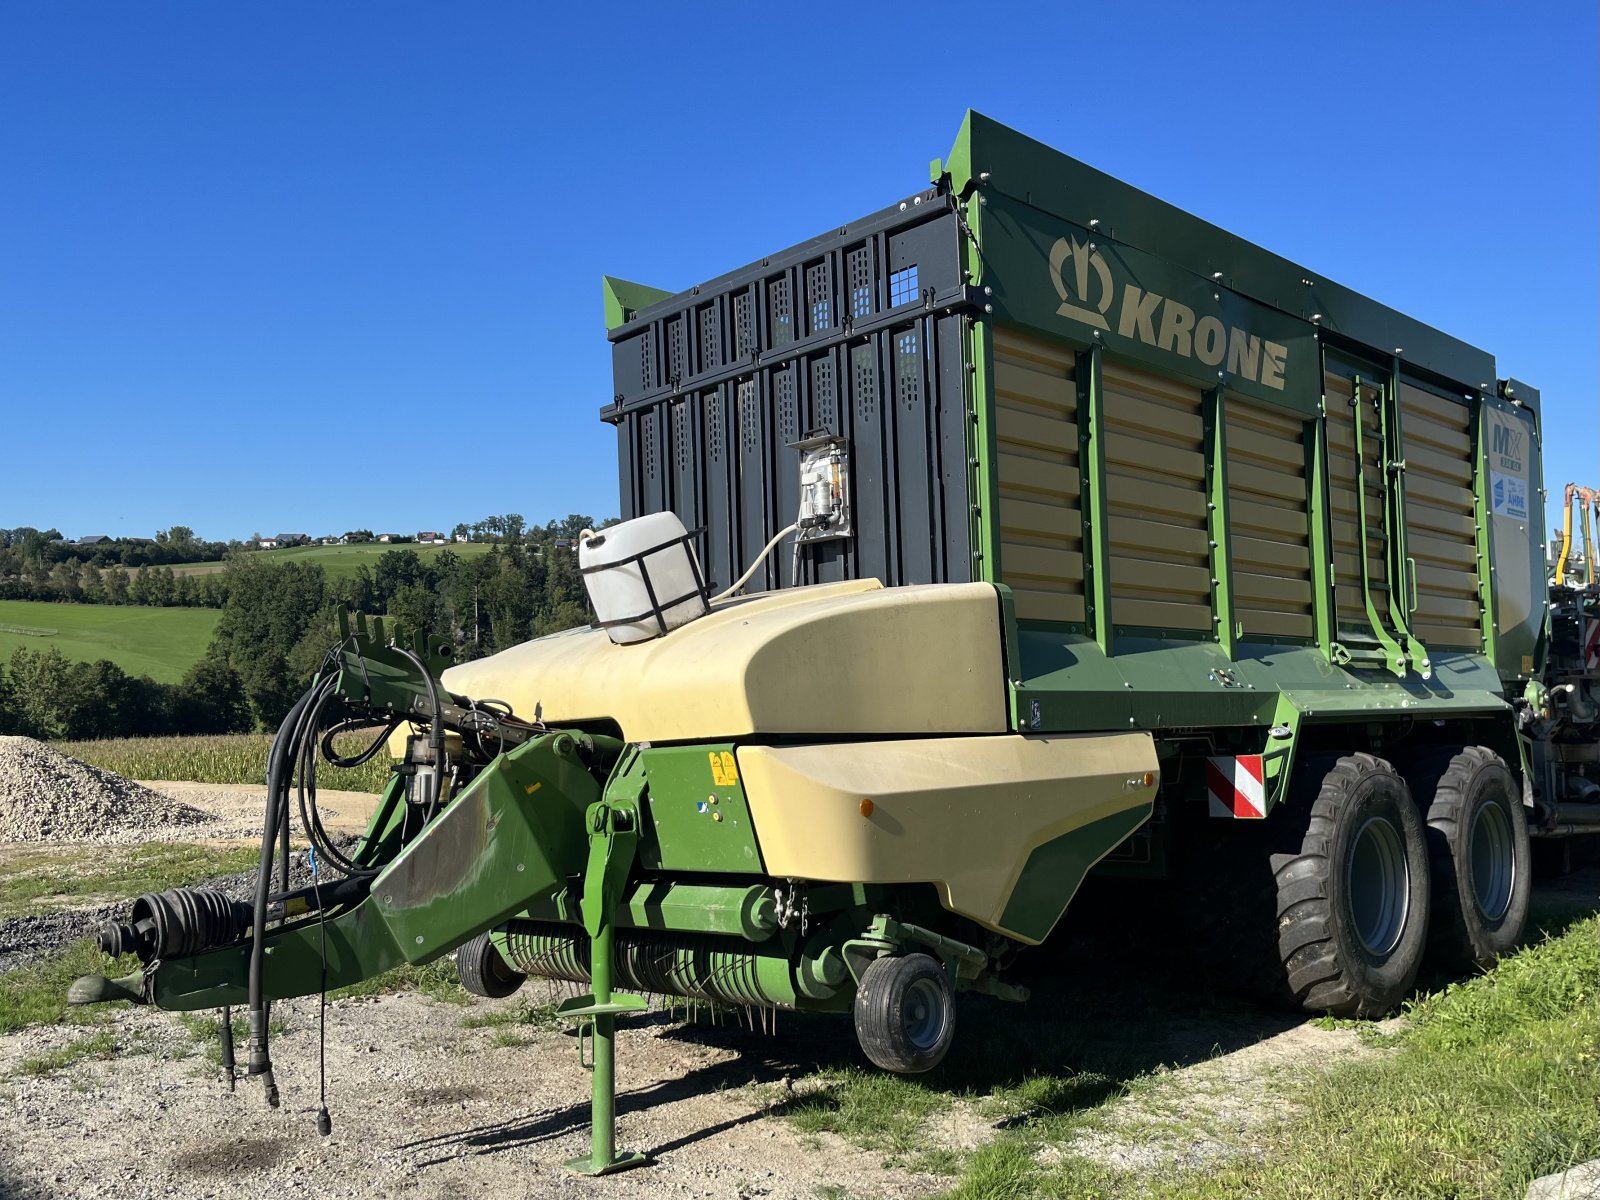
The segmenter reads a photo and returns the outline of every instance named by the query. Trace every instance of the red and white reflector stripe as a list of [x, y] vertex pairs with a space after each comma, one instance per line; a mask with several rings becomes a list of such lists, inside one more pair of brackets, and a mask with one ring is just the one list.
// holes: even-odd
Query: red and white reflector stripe
[[1600, 671], [1600, 618], [1586, 618], [1584, 622], [1583, 657], [1585, 671]]
[[1212, 817], [1226, 818], [1263, 819], [1266, 814], [1263, 756], [1258, 755], [1209, 757], [1207, 761], [1207, 784], [1209, 811]]

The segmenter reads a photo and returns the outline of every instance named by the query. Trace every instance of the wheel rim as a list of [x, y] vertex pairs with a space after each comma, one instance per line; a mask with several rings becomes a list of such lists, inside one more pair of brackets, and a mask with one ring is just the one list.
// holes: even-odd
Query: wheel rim
[[1500, 804], [1483, 804], [1475, 813], [1470, 832], [1468, 851], [1474, 900], [1479, 910], [1486, 919], [1493, 921], [1503, 916], [1509, 907], [1515, 881], [1515, 867], [1512, 832], [1509, 819]]
[[1372, 955], [1385, 955], [1396, 946], [1405, 927], [1409, 909], [1409, 876], [1402, 836], [1393, 823], [1383, 817], [1372, 817], [1361, 826], [1351, 843], [1346, 865], [1347, 891], [1354, 930], [1363, 947]]
[[904, 1028], [907, 1041], [920, 1053], [935, 1049], [942, 1039], [947, 1019], [944, 994], [934, 980], [918, 979], [907, 989], [904, 1007]]

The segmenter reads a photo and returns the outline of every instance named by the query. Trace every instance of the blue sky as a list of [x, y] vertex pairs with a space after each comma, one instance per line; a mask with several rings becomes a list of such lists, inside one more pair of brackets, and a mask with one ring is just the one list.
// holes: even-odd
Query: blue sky
[[598, 278], [606, 272], [676, 290], [869, 212], [922, 185], [968, 105], [1497, 355], [1499, 370], [1543, 389], [1549, 482], [1599, 481], [1596, 7], [1588, 0], [1515, 7], [1500, 4], [849, 6], [838, 16], [788, 5], [540, 5], [517, 3], [58, 3], [0, 7], [0, 523], [138, 536], [180, 522], [209, 537], [369, 527], [415, 530], [512, 510], [531, 518], [617, 511], [614, 436], [595, 414], [611, 393]]

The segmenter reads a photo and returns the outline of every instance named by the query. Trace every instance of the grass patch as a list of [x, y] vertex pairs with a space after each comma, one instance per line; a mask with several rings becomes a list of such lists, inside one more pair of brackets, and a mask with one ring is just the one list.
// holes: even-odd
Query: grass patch
[[523, 1027], [557, 1027], [559, 1023], [555, 1015], [556, 1004], [552, 1002], [540, 1004], [521, 1003], [511, 1006], [483, 1012], [473, 1013], [463, 1017], [460, 1023], [463, 1028], [474, 1029], [499, 1029]]
[[1064, 1128], [1044, 1119], [1002, 1136], [970, 1157], [950, 1200], [984, 1197], [1093, 1197], [1136, 1194], [1162, 1200], [1215, 1200], [1247, 1194], [1265, 1200], [1345, 1200], [1350, 1196], [1419, 1198], [1498, 1197], [1520, 1200], [1531, 1180], [1600, 1154], [1600, 917], [1592, 917], [1506, 960], [1491, 972], [1423, 997], [1408, 1007], [1408, 1023], [1386, 1039], [1392, 1048], [1379, 1056], [1342, 1062], [1296, 1083], [1288, 1092], [1291, 1114], [1276, 1124], [1241, 1134], [1209, 1130], [1228, 1143], [1229, 1153], [1203, 1168], [1119, 1171], [1072, 1153], [1072, 1124]]
[[35, 1077], [47, 1075], [71, 1066], [88, 1058], [110, 1058], [117, 1048], [115, 1035], [109, 1030], [101, 1030], [94, 1033], [78, 1037], [64, 1045], [41, 1055], [25, 1059], [18, 1065], [17, 1073]]
[[517, 1047], [531, 1044], [537, 1039], [531, 1035], [536, 1030], [559, 1028], [554, 1002], [539, 1004], [523, 1002], [507, 1007], [472, 1013], [461, 1019], [462, 1028], [490, 1030], [490, 1043], [497, 1048]]
[[8, 847], [0, 858], [0, 919], [76, 908], [108, 899], [121, 900], [248, 869], [257, 864], [260, 850], [249, 847], [226, 849], [183, 843], [154, 843], [128, 847]]
[[887, 1149], [899, 1158], [922, 1151], [926, 1142], [926, 1121], [948, 1106], [949, 1096], [909, 1077], [850, 1069], [823, 1072], [819, 1077], [825, 1086], [786, 1103], [782, 1111], [793, 1127], [802, 1134], [833, 1133], [861, 1146]]
[[[143, 738], [127, 738], [55, 743], [55, 748], [86, 762], [132, 779], [183, 781], [224, 785], [245, 784], [264, 786], [267, 759], [273, 734], [239, 734]], [[343, 770], [324, 764], [317, 777], [320, 788], [380, 793], [389, 780], [391, 764], [387, 755], [381, 753], [361, 767]], [[336, 748], [347, 757], [366, 747], [376, 735], [376, 731], [347, 733], [336, 739]]]
[[69, 660], [91, 662], [107, 658], [132, 675], [147, 675], [160, 682], [176, 683], [204, 654], [220, 616], [220, 610], [197, 608], [168, 608], [4, 600], [0, 602], [0, 660], [8, 660], [15, 649], [56, 648]]
[[0, 1035], [33, 1025], [57, 1023], [84, 1025], [103, 1023], [116, 1011], [119, 1002], [78, 1007], [67, 1007], [65, 996], [70, 983], [82, 974], [103, 974], [114, 978], [127, 975], [139, 969], [138, 960], [131, 955], [113, 960], [102, 954], [92, 940], [84, 939], [66, 946], [58, 955], [0, 974]]
[[[1355, 1031], [1370, 1052], [1243, 1079], [1204, 1070], [1174, 1072], [1156, 1050], [1115, 1034], [1129, 1022], [1199, 1019], [1221, 1044], [1185, 1050], [1174, 1064], [1195, 1064], [1292, 1027], [1273, 1014], [1231, 1004], [1211, 1008], [1202, 996], [1129, 1012], [1125, 1002], [1069, 993], [1075, 1020], [1000, 1019], [979, 1000], [965, 1006], [963, 1030], [945, 1065], [917, 1079], [870, 1074], [827, 1061], [777, 1111], [802, 1134], [834, 1133], [913, 1169], [956, 1175], [945, 1200], [1142, 1196], [1162, 1200], [1220, 1200], [1241, 1195], [1274, 1200], [1346, 1200], [1350, 1197], [1521, 1199], [1530, 1180], [1600, 1155], [1600, 916], [1535, 913], [1531, 928], [1548, 932], [1483, 976], [1438, 987], [1409, 1004], [1402, 1020], [1385, 1023], [1318, 1021], [1320, 1028]], [[950, 1150], [941, 1119], [957, 1103], [967, 1103], [996, 1130], [976, 1151]]]

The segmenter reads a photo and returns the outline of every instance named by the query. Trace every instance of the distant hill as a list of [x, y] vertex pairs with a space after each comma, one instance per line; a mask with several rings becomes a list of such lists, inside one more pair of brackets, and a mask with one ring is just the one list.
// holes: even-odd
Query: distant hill
[[[371, 568], [383, 553], [400, 550], [412, 550], [425, 559], [447, 551], [462, 557], [474, 557], [487, 553], [492, 545], [488, 543], [468, 543], [424, 546], [414, 543], [365, 543], [352, 545], [323, 546], [319, 545], [299, 546], [247, 552], [249, 556], [270, 563], [286, 562], [290, 560], [319, 563], [331, 579], [356, 576], [358, 566], [364, 563]], [[226, 565], [220, 561], [172, 566], [173, 574], [210, 574], [222, 571]]]
[[54, 648], [73, 661], [109, 659], [132, 675], [147, 675], [160, 682], [177, 682], [192, 664], [203, 656], [221, 614], [219, 610], [196, 608], [161, 608], [0, 600], [0, 660], [8, 660], [15, 649], [46, 650]]

